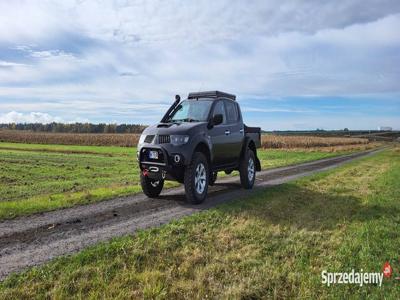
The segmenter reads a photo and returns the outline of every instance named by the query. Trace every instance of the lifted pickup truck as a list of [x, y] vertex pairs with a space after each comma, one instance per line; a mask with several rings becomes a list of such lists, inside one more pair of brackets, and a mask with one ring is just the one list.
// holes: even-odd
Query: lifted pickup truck
[[243, 123], [241, 111], [234, 95], [217, 91], [204, 92], [190, 93], [187, 100], [181, 101], [177, 94], [175, 101], [158, 124], [148, 127], [144, 130], [139, 140], [137, 156], [139, 161], [141, 185], [144, 193], [151, 198], [159, 196], [164, 184], [164, 180], [174, 180], [184, 184], [185, 188], [186, 198], [189, 203], [196, 204], [203, 202], [207, 196], [208, 186], [215, 183], [218, 171], [224, 171], [228, 174], [237, 169], [240, 173], [241, 186], [250, 190], [254, 184], [256, 172], [261, 170], [260, 162], [257, 156], [257, 148], [260, 147], [261, 129], [257, 127], [248, 127]]

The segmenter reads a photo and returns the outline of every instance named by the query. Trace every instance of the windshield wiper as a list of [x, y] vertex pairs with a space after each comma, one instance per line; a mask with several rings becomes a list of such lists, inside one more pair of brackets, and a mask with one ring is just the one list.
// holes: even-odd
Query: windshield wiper
[[177, 120], [170, 119], [166, 120], [165, 124], [166, 123], [168, 123], [179, 124], [181, 120]]
[[186, 118], [182, 119], [170, 120], [170, 121], [175, 123], [176, 122], [200, 122], [202, 121], [190, 118]]

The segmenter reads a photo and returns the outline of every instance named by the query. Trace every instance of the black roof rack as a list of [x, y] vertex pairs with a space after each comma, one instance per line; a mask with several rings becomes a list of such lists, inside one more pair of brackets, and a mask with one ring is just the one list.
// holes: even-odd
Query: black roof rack
[[236, 100], [236, 96], [235, 95], [219, 91], [207, 91], [203, 92], [197, 92], [189, 93], [188, 98], [189, 99], [208, 98], [226, 98], [234, 100]]

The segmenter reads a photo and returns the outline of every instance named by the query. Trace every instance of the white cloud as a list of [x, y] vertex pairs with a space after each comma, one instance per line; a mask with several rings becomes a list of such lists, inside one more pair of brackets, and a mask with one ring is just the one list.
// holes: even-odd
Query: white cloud
[[18, 63], [13, 62], [5, 61], [0, 60], [0, 68], [9, 68], [13, 67], [24, 66], [24, 64]]
[[[3, 87], [9, 84], [26, 83], [32, 97], [67, 99], [79, 98], [84, 99], [112, 99], [116, 101], [126, 100], [161, 99], [172, 95], [176, 92], [185, 92], [201, 89], [223, 89], [243, 95], [264, 96], [311, 95], [342, 95], [381, 92], [399, 92], [398, 57], [395, 52], [388, 53], [387, 48], [400, 49], [400, 38], [397, 33], [400, 23], [400, 14], [387, 17], [371, 23], [350, 26], [340, 29], [325, 29], [312, 34], [289, 32], [271, 36], [250, 36], [234, 41], [221, 41], [200, 46], [187, 46], [183, 43], [158, 46], [143, 44], [134, 46], [116, 43], [89, 49], [78, 57], [65, 51], [56, 49], [34, 50], [30, 47], [22, 47], [20, 51], [24, 51], [36, 59], [29, 64], [15, 64], [8, 62], [9, 67], [0, 69], [0, 81]], [[27, 94], [24, 88], [12, 86], [2, 92], [14, 97], [22, 97]], [[121, 76], [121, 74], [132, 74], [135, 76]]]
[[236, 39], [252, 35], [271, 35], [294, 31], [313, 33], [326, 28], [341, 28], [354, 24], [374, 21], [391, 13], [399, 12], [400, 6], [399, 1], [387, 0], [376, 0], [364, 1], [360, 0], [336, 1], [270, 1], [260, 0], [249, 3], [225, 0], [215, 1], [164, 1], [158, 0], [138, 2], [134, 1], [26, 1], [0, 2], [0, 9], [3, 24], [0, 28], [0, 38], [7, 40], [35, 40], [48, 37], [55, 38], [58, 31], [78, 31], [95, 38], [131, 43], [175, 42], [179, 40], [186, 44], [223, 39]]
[[60, 112], [64, 111], [77, 110], [82, 113], [91, 113], [94, 109], [100, 111], [112, 112], [118, 111], [121, 113], [130, 113], [128, 114], [142, 113], [142, 111], [151, 111], [159, 114], [167, 110], [170, 105], [165, 103], [145, 103], [119, 102], [117, 107], [114, 102], [110, 100], [106, 101], [97, 101], [96, 105], [92, 101], [76, 100], [70, 100], [72, 101], [42, 102], [38, 103], [36, 102], [10, 102], [4, 103], [0, 102], [0, 111], [14, 111], [28, 112], [36, 110], [40, 105], [40, 109], [48, 111], [56, 111]]
[[68, 123], [83, 122], [89, 122], [89, 120], [84, 118], [75, 118], [74, 120], [70, 120], [66, 121], [62, 118], [53, 116], [47, 113], [39, 112], [35, 112], [23, 113], [15, 111], [12, 111], [4, 114], [0, 114], [0, 123], [41, 123], [46, 124], [54, 122]]
[[15, 111], [11, 111], [11, 112], [4, 114], [0, 115], [0, 123], [43, 123], [45, 124], [53, 122], [63, 122], [62, 118], [54, 117], [46, 113], [36, 112], [26, 113], [28, 114], [20, 113]]

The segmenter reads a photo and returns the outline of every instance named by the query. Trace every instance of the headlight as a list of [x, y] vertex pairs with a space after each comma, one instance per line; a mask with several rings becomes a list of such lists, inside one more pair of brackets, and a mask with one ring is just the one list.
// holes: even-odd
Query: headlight
[[189, 140], [189, 136], [185, 135], [172, 135], [171, 134], [170, 139], [171, 144], [176, 145], [181, 145], [186, 144]]
[[142, 134], [139, 139], [139, 144], [143, 144], [145, 140], [146, 136], [145, 134]]

